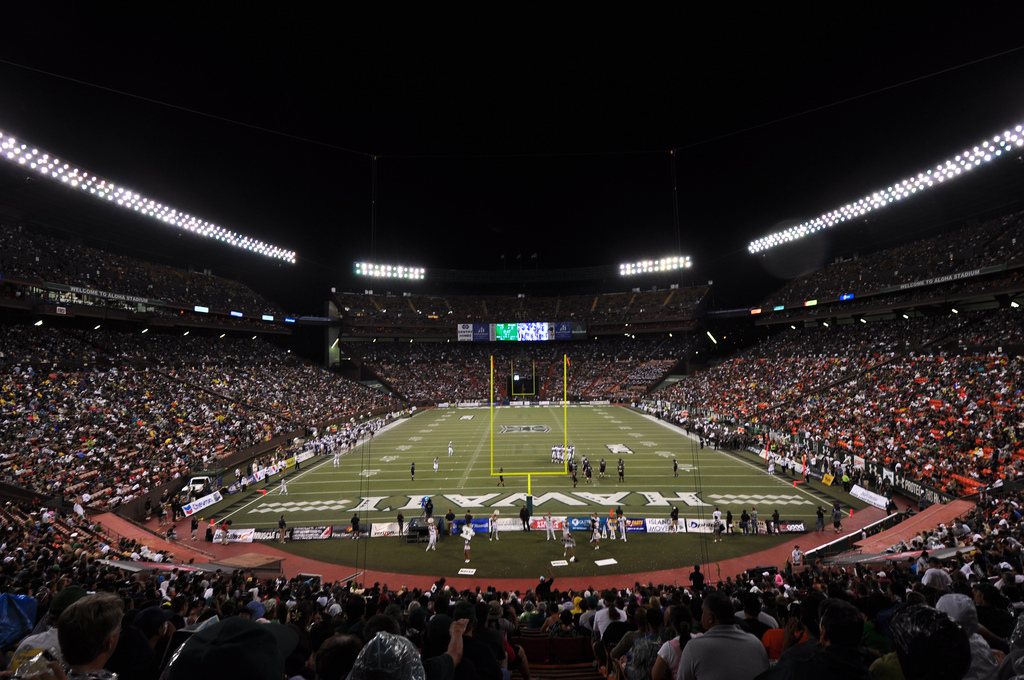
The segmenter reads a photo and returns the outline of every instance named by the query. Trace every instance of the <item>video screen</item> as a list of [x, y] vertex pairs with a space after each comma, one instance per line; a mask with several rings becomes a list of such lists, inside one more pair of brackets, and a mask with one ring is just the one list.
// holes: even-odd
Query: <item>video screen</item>
[[517, 328], [520, 324], [512, 323], [508, 323], [506, 324], [495, 324], [495, 339], [501, 341], [517, 341], [519, 338]]
[[521, 323], [517, 324], [518, 330], [518, 341], [545, 341], [549, 340], [549, 327], [547, 322], [534, 322], [532, 323]]

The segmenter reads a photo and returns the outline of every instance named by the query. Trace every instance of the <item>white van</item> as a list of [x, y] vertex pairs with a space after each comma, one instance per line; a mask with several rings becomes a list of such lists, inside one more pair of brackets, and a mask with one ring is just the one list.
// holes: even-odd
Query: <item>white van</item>
[[196, 476], [191, 478], [189, 482], [186, 486], [186, 489], [194, 496], [200, 494], [208, 485], [212, 485], [213, 479], [207, 476]]

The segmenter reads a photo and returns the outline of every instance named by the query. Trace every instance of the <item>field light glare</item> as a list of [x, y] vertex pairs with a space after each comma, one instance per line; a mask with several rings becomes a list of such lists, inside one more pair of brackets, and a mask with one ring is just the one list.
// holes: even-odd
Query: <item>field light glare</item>
[[402, 265], [395, 265], [377, 264], [362, 262], [357, 262], [355, 265], [355, 274], [361, 276], [367, 276], [381, 278], [391, 278], [413, 280], [423, 280], [425, 277], [425, 269], [421, 267], [410, 267]]
[[183, 212], [141, 195], [60, 160], [0, 131], [0, 158], [76, 190], [125, 209], [160, 221], [170, 226], [262, 255], [294, 264], [296, 260], [295, 252], [265, 243], [257, 239], [242, 235]]
[[794, 227], [758, 239], [748, 244], [748, 253], [754, 254], [804, 237], [862, 216], [952, 180], [982, 165], [1024, 146], [1024, 126], [1018, 125], [1011, 130], [1006, 130], [938, 164], [911, 177], [903, 179], [875, 192]]
[[690, 256], [673, 256], [655, 260], [644, 260], [632, 263], [628, 263], [620, 264], [619, 269], [620, 276], [631, 276], [641, 274], [667, 272], [692, 267], [692, 262]]

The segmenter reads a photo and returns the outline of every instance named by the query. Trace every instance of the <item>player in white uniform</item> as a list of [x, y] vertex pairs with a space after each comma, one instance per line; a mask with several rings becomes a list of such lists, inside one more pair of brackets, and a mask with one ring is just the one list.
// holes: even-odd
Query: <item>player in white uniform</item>
[[547, 536], [547, 540], [557, 540], [554, 530], [554, 524], [552, 516], [549, 511], [545, 516]]
[[340, 463], [341, 451], [340, 449], [335, 449], [334, 453], [333, 462], [333, 467], [340, 467]]
[[433, 461], [433, 469], [435, 473], [438, 471], [439, 464], [439, 460], [436, 456]]
[[713, 522], [714, 542], [716, 543], [722, 540], [722, 533], [724, 526], [722, 523], [722, 514], [719, 508], [716, 507], [712, 514]]
[[452, 441], [450, 441], [448, 447], [448, 456], [453, 456], [453, 445]]
[[435, 550], [436, 552], [437, 528], [432, 517], [428, 519], [428, 545], [425, 551]]
[[572, 537], [567, 524], [563, 531], [563, 535], [562, 539], [563, 545], [563, 557], [568, 556], [571, 552], [570, 562], [574, 562], [578, 561], [575, 555], [574, 549], [576, 544], [575, 539]]

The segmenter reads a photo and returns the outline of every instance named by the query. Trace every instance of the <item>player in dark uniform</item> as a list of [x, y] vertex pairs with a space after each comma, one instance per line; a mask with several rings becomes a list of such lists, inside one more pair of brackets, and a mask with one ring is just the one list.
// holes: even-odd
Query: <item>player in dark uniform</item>
[[411, 480], [414, 481], [415, 479], [415, 462], [412, 462], [410, 468]]
[[623, 483], [624, 479], [624, 461], [620, 458], [618, 462], [618, 481]]
[[599, 475], [602, 479], [605, 475], [606, 471], [606, 462], [603, 458], [600, 460]]
[[676, 459], [673, 459], [673, 471], [674, 477], [678, 477], [678, 463]]
[[505, 486], [505, 482], [503, 474], [503, 467], [499, 468], [499, 481], [497, 485], [498, 486], [504, 487]]
[[585, 468], [584, 472], [587, 484], [592, 484], [592, 467], [588, 465]]
[[578, 478], [575, 470], [574, 468], [571, 474], [571, 475], [573, 486], [573, 488], [576, 488], [578, 483]]

